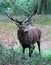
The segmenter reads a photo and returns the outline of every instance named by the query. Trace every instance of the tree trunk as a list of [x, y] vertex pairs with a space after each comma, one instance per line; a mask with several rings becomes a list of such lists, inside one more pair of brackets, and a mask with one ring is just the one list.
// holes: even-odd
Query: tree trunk
[[41, 0], [40, 0], [38, 6], [37, 14], [41, 14], [42, 12], [43, 2], [45, 1]]
[[44, 14], [47, 14], [47, 0], [44, 0], [44, 9], [43, 7]]

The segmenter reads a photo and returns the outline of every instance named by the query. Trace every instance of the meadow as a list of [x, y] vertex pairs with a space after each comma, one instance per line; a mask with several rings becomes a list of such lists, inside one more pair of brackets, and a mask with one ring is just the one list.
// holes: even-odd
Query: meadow
[[[28, 51], [29, 52], [27, 48], [24, 55], [25, 59], [22, 59], [22, 48], [17, 38], [17, 31], [18, 27], [16, 26], [14, 22], [7, 18], [6, 16], [0, 15], [0, 65], [51, 65], [51, 15], [38, 15], [40, 16], [37, 15], [32, 17], [31, 24], [30, 22], [31, 25], [27, 27], [36, 26], [40, 28], [42, 32], [41, 43], [41, 57], [38, 53], [38, 49], [36, 44], [35, 46], [36, 46], [33, 53], [31, 59], [28, 55]], [[25, 20], [26, 17], [24, 16], [17, 16], [17, 19], [21, 21], [24, 20]], [[34, 20], [35, 19], [37, 20]]]

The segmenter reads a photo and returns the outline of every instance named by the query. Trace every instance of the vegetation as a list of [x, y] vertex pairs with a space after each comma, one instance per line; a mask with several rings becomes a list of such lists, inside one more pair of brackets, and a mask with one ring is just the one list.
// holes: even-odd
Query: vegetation
[[22, 54], [21, 50], [22, 48], [21, 47], [15, 48], [12, 47], [8, 49], [1, 45], [0, 46], [0, 52], [1, 50], [0, 55], [0, 63], [1, 65], [7, 63], [14, 65], [18, 65], [16, 64], [20, 65], [18, 64], [23, 65], [27, 65], [25, 64], [30, 65], [28, 64], [33, 65], [34, 65], [38, 63], [39, 62], [40, 64], [40, 62], [44, 65], [48, 65], [51, 60], [51, 51], [49, 50], [42, 50], [41, 52], [41, 56], [38, 55], [38, 53], [37, 49], [35, 49], [33, 54], [30, 60], [30, 57], [29, 59], [28, 53], [28, 49], [26, 49], [26, 51], [24, 55], [25, 59], [22, 59]]
[[[16, 26], [14, 24], [12, 27], [11, 24], [14, 22], [10, 20], [5, 16], [5, 11], [9, 12], [14, 15], [14, 18], [15, 16], [18, 20], [23, 21], [28, 17], [26, 16], [28, 16], [33, 12], [37, 5], [38, 5], [39, 9], [38, 7], [37, 13], [44, 14], [51, 14], [51, 0], [4, 0], [0, 0], [0, 34], [3, 34], [7, 31], [8, 34], [10, 31], [10, 29], [13, 33], [13, 30], [16, 30]], [[46, 50], [42, 49], [44, 50], [41, 49], [41, 56], [39, 56], [38, 51], [38, 50], [36, 47], [33, 53], [31, 58], [29, 58], [28, 53], [29, 52], [27, 48], [24, 55], [25, 59], [22, 59], [22, 48], [20, 45], [17, 49], [17, 47], [13, 47], [13, 45], [12, 45], [14, 42], [12, 44], [11, 42], [11, 48], [6, 48], [4, 45], [0, 45], [0, 65], [8, 65], [6, 64], [11, 65], [9, 64], [14, 65], [38, 65], [36, 64], [41, 65], [50, 65], [51, 63], [51, 50], [49, 49], [44, 49]], [[51, 36], [51, 15], [36, 15], [32, 17], [31, 23], [32, 25], [37, 24], [46, 26], [50, 26], [47, 28], [49, 30], [45, 32], [48, 32], [49, 36]], [[47, 35], [46, 41], [50, 40], [51, 42], [51, 37], [48, 37]], [[10, 25], [8, 25], [7, 24], [8, 22]], [[5, 30], [4, 28], [5, 28], [7, 28]], [[44, 37], [44, 39], [43, 42], [45, 39]], [[41, 2], [43, 1], [43, 3]], [[5, 24], [3, 23], [7, 23]], [[8, 28], [5, 27], [7, 27], [8, 26]], [[4, 30], [3, 32], [3, 28]], [[8, 31], [9, 29], [9, 32]], [[1, 41], [0, 43], [1, 44]]]
[[[34, 19], [32, 19], [32, 23], [37, 24], [47, 25], [45, 26], [50, 25], [51, 25], [51, 15], [39, 15], [39, 16], [35, 16], [35, 19], [37, 17], [37, 20], [34, 21]], [[34, 17], [33, 16], [33, 18], [34, 18]]]
[[[0, 0], [0, 11], [2, 14], [6, 11], [11, 11], [13, 13], [14, 11], [14, 14], [20, 15], [21, 14], [25, 15], [28, 14], [29, 15], [33, 10], [34, 12], [34, 8], [36, 5], [37, 3], [37, 5], [41, 3], [41, 0]], [[44, 14], [51, 14], [51, 0], [43, 0], [44, 3], [42, 5], [42, 11], [40, 11]]]

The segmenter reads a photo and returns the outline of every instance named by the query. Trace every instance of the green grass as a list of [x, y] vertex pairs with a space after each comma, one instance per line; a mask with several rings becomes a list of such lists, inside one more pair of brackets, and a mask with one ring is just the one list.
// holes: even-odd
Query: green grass
[[46, 25], [51, 25], [51, 15], [43, 15], [39, 17], [38, 20], [34, 21], [34, 20], [31, 21], [35, 24], [39, 24]]
[[8, 49], [3, 46], [0, 46], [0, 54], [1, 52], [0, 57], [0, 64], [6, 62], [4, 63], [8, 63], [8, 62], [12, 64], [16, 64], [15, 65], [18, 63], [18, 65], [20, 64], [21, 65], [34, 65], [38, 63], [42, 63], [42, 65], [48, 65], [51, 60], [51, 50], [41, 50], [41, 56], [38, 55], [38, 49], [35, 49], [33, 54], [32, 55], [31, 59], [28, 55], [28, 51], [29, 52], [27, 48], [24, 55], [25, 59], [22, 59], [22, 47], [21, 46], [17, 48], [14, 48], [12, 47]]

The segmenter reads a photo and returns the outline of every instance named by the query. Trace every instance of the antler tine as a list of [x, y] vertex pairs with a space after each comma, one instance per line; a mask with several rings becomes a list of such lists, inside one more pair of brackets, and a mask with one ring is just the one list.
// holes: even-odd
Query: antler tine
[[25, 23], [29, 21], [33, 15], [32, 13], [28, 18], [24, 21]]
[[26, 23], [33, 17], [31, 16], [35, 15], [37, 13], [38, 5], [37, 3], [35, 7], [34, 6], [34, 10], [33, 13], [23, 22]]
[[34, 14], [35, 16], [35, 12], [34, 12], [23, 22], [27, 23], [27, 22], [31, 20], [29, 19], [31, 19]]
[[11, 14], [7, 12], [5, 12], [6, 16], [10, 18], [12, 20], [19, 23], [20, 24], [21, 24], [19, 20], [18, 22], [18, 20], [13, 18]]

